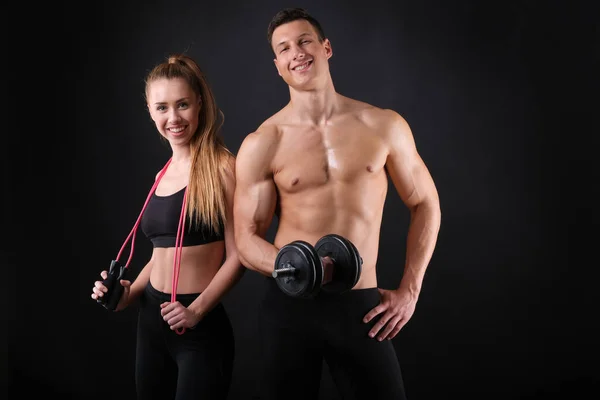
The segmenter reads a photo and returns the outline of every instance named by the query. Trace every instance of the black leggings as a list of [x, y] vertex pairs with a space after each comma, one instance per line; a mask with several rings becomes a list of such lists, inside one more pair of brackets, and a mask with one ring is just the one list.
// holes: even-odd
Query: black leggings
[[368, 323], [362, 322], [363, 317], [381, 301], [377, 288], [352, 290], [339, 295], [321, 294], [315, 299], [303, 299], [290, 297], [280, 290], [273, 279], [268, 278], [266, 294], [262, 304], [259, 319], [262, 344], [261, 399], [291, 400], [296, 399], [310, 400], [318, 399], [323, 360], [327, 362], [333, 379], [342, 399], [369, 399], [402, 400], [406, 398], [399, 362], [392, 341], [386, 340], [381, 342], [367, 336], [377, 318]]
[[[177, 400], [198, 399], [209, 400], [216, 399], [223, 400], [227, 398], [231, 380], [234, 352], [234, 339], [231, 325], [222, 303], [218, 305], [204, 317], [194, 329], [188, 329], [181, 335], [170, 329], [169, 325], [164, 321], [160, 313], [160, 303], [170, 302], [170, 294], [160, 292], [148, 284], [141, 297], [138, 324], [136, 366], [135, 371], [137, 398], [141, 400], [150, 400], [155, 399], [166, 400], [173, 399]], [[177, 295], [177, 300], [186, 307], [197, 298], [198, 294]]]

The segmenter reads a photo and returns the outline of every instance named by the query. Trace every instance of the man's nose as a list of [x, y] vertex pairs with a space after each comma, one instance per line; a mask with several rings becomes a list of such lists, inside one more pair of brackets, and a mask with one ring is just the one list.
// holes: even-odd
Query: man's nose
[[294, 49], [294, 60], [300, 59], [304, 58], [306, 54], [302, 48], [298, 46], [295, 46]]

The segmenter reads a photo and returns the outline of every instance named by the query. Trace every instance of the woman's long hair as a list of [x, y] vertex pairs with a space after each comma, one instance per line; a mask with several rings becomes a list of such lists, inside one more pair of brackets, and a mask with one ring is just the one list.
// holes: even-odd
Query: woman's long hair
[[148, 75], [146, 79], [146, 97], [149, 84], [158, 79], [169, 79], [180, 78], [185, 80], [201, 100], [198, 128], [190, 140], [189, 144], [192, 157], [187, 197], [186, 212], [194, 225], [203, 224], [212, 228], [214, 232], [221, 233], [226, 220], [226, 202], [224, 172], [227, 165], [233, 155], [226, 147], [220, 133], [223, 122], [223, 114], [218, 108], [211, 88], [198, 64], [189, 56], [182, 54], [177, 54], [169, 56], [168, 61], [156, 66]]

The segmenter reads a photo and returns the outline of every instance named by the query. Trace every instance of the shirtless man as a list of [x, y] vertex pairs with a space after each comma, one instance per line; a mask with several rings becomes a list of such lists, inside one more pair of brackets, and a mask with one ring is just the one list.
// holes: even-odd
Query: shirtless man
[[[268, 39], [275, 56], [274, 62], [279, 74], [289, 86], [290, 102], [245, 138], [237, 154], [236, 169], [237, 184], [234, 203], [235, 235], [241, 261], [248, 268], [268, 277], [260, 317], [263, 363], [261, 393], [263, 399], [317, 399], [323, 358], [326, 362], [343, 399], [405, 399], [405, 393], [398, 359], [391, 341], [414, 313], [425, 272], [437, 240], [441, 216], [437, 190], [426, 166], [418, 154], [411, 131], [406, 121], [397, 113], [342, 96], [335, 91], [328, 64], [333, 50], [319, 23], [302, 9], [285, 9], [275, 15], [269, 26]], [[271, 278], [279, 248], [293, 241], [303, 240], [315, 245], [318, 239], [332, 232], [351, 240], [363, 259], [362, 274], [353, 289], [340, 294], [321, 293], [311, 300], [286, 295]], [[388, 184], [388, 173], [398, 194], [411, 213], [403, 275], [398, 288], [391, 290], [379, 289], [376, 272], [380, 229]], [[264, 238], [276, 212], [278, 216], [278, 228], [272, 245]]]

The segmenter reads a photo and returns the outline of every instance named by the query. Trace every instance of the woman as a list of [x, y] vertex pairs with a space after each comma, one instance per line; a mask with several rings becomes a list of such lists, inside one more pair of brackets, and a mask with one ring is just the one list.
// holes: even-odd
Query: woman
[[[139, 310], [136, 358], [136, 390], [139, 399], [225, 399], [230, 385], [234, 352], [234, 341], [231, 324], [221, 302], [222, 298], [240, 278], [244, 270], [238, 258], [233, 231], [232, 203], [235, 186], [235, 157], [226, 147], [220, 135], [220, 113], [209, 85], [197, 62], [185, 55], [175, 55], [155, 67], [146, 78], [145, 98], [150, 115], [162, 137], [168, 141], [173, 154], [158, 174], [138, 220], [130, 236], [134, 235], [138, 224], [153, 244], [152, 256], [133, 283], [125, 278], [120, 280], [122, 293], [115, 308], [118, 312], [139, 299]], [[95, 281], [91, 297], [101, 303], [108, 294], [107, 271], [101, 271], [102, 281]]]

